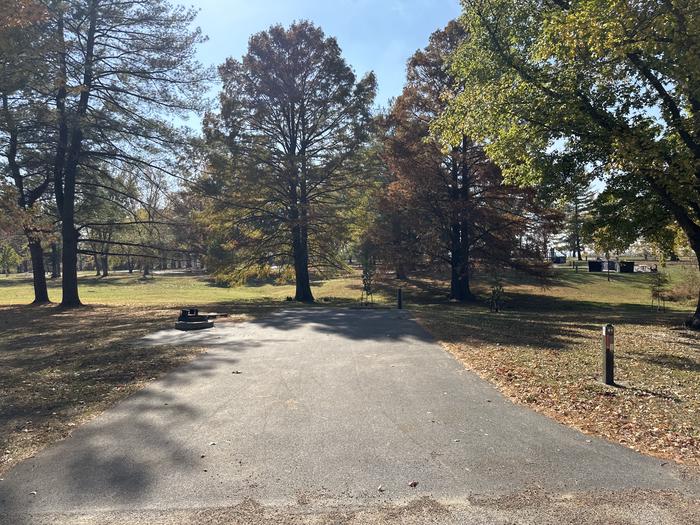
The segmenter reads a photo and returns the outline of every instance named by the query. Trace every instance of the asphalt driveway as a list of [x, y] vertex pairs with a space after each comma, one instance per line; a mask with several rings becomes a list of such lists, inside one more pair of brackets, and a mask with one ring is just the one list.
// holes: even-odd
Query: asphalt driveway
[[420, 327], [399, 310], [290, 309], [247, 323], [220, 322], [213, 330], [189, 333], [165, 330], [149, 337], [142, 344], [181, 342], [209, 347], [202, 357], [149, 386], [76, 431], [69, 438], [14, 468], [0, 483], [0, 523], [254, 523], [277, 522], [310, 523], [451, 523], [564, 522], [589, 518], [618, 523], [698, 523], [700, 487], [696, 477], [668, 463], [580, 433], [512, 403], [455, 361]]

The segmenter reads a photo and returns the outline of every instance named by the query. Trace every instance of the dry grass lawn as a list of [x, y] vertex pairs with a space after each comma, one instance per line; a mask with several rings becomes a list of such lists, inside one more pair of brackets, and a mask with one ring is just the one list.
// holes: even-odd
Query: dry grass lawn
[[[413, 281], [406, 292], [413, 297], [418, 318], [446, 348], [469, 368], [496, 385], [510, 398], [588, 434], [600, 436], [650, 455], [700, 467], [700, 333], [690, 331], [681, 326], [687, 315], [683, 304], [666, 312], [655, 312], [646, 303], [649, 291], [645, 282], [648, 276], [615, 275], [612, 283], [608, 283], [605, 276], [585, 273], [576, 275], [571, 272], [558, 275], [557, 281], [546, 288], [532, 283], [513, 281], [505, 283], [507, 302], [503, 313], [492, 313], [482, 304], [462, 306], [440, 300], [445, 283], [422, 280]], [[613, 323], [616, 329], [616, 388], [601, 384], [602, 325]], [[479, 290], [485, 295], [488, 288], [483, 284]]]
[[0, 307], [0, 447], [0, 473], [35, 453], [46, 445], [67, 436], [72, 428], [88, 420], [111, 404], [135, 391], [147, 382], [190, 359], [198, 353], [200, 349], [166, 346], [146, 347], [134, 343], [139, 337], [172, 324], [174, 311], [140, 308], [86, 307], [78, 312], [51, 307]]

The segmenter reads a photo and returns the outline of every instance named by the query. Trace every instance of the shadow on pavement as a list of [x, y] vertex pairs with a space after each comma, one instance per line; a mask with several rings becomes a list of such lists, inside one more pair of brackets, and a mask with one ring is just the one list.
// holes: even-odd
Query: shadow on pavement
[[187, 425], [193, 420], [206, 418], [202, 411], [205, 407], [183, 402], [179, 391], [228, 367], [234, 368], [241, 359], [236, 355], [259, 344], [251, 343], [229, 348], [223, 356], [205, 354], [198, 359], [173, 371], [149, 387], [137, 392], [94, 420], [75, 430], [69, 438], [39, 453], [36, 457], [26, 460], [7, 473], [0, 485], [0, 524], [22, 525], [34, 522], [31, 514], [34, 504], [44, 510], [68, 503], [71, 508], [81, 508], [93, 505], [109, 508], [111, 504], [138, 503], [146, 499], [155, 488], [160, 473], [171, 471], [187, 475], [202, 471], [198, 462], [209, 443], [209, 436], [202, 435], [195, 450], [191, 445], [191, 433]]
[[[337, 335], [352, 340], [392, 341], [410, 339], [428, 342], [434, 342], [434, 338], [417, 323], [408, 321], [408, 317], [405, 311], [384, 309], [337, 308], [314, 308], [310, 309], [300, 309], [284, 310], [253, 320], [250, 324], [283, 331], [290, 331], [305, 325], [315, 332]], [[358, 318], [361, 322], [358, 330]]]

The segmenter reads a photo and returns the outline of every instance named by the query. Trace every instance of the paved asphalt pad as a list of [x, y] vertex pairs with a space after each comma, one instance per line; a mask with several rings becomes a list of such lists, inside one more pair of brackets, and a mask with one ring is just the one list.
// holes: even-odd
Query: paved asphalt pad
[[215, 523], [252, 523], [281, 522], [296, 516], [290, 523], [520, 523], [575, 522], [567, 512], [576, 506], [575, 518], [606, 523], [614, 512], [620, 523], [690, 523], [697, 519], [699, 486], [696, 476], [674, 465], [580, 433], [510, 402], [452, 358], [403, 311], [311, 308], [286, 310], [246, 323], [217, 322], [215, 329], [186, 333], [167, 329], [143, 340], [148, 345], [178, 342], [207, 346], [204, 356], [153, 383], [74, 432], [72, 436], [16, 467], [0, 483], [0, 523]]

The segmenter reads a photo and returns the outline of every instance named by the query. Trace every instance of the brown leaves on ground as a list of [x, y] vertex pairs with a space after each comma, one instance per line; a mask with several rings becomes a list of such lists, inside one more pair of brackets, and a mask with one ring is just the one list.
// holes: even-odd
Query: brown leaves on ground
[[[658, 317], [646, 309], [630, 307], [604, 311], [592, 308], [570, 308], [553, 311], [509, 311], [499, 314], [491, 314], [482, 306], [443, 305], [420, 307], [419, 317], [429, 330], [465, 365], [496, 385], [512, 399], [586, 433], [603, 437], [644, 453], [700, 467], [700, 334], [680, 328], [684, 316], [670, 314]], [[616, 326], [616, 388], [601, 384], [602, 352], [602, 325], [610, 321]]]
[[158, 310], [140, 307], [85, 307], [75, 310], [64, 310], [57, 307], [15, 307], [0, 308], [0, 444], [0, 473], [18, 462], [33, 455], [46, 445], [67, 436], [75, 426], [90, 419], [116, 401], [128, 395], [163, 373], [189, 360], [202, 349], [168, 346], [147, 346], [137, 343], [142, 336], [161, 329], [171, 327], [177, 314], [174, 310]]

